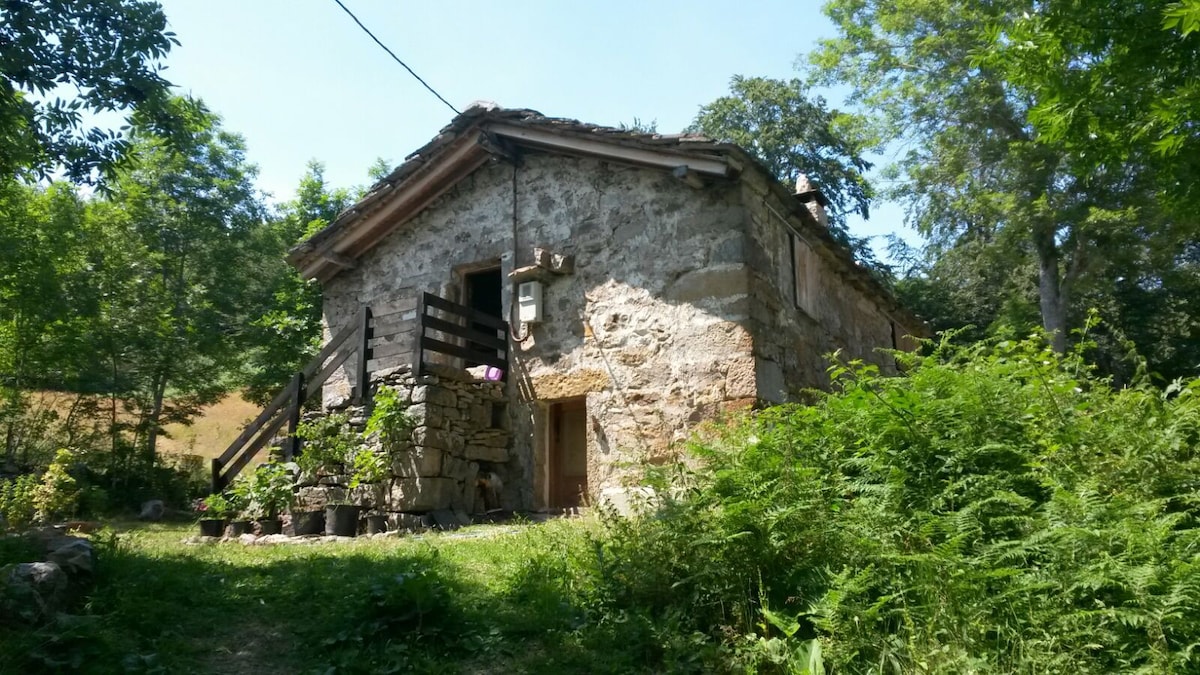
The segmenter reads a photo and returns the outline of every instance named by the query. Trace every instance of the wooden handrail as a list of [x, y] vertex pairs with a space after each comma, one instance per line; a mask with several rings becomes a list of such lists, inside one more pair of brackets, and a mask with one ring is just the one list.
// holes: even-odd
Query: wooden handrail
[[[357, 320], [337, 333], [295, 376], [287, 388], [280, 392], [219, 457], [212, 460], [212, 491], [223, 491], [286, 424], [288, 437], [283, 449], [284, 459], [290, 460], [301, 452], [301, 441], [296, 435], [304, 403], [353, 355], [356, 381], [352, 399], [361, 405], [369, 394], [370, 362], [375, 356], [372, 341], [378, 333], [381, 340], [409, 332], [414, 354], [414, 372], [423, 373], [425, 352], [439, 353], [499, 368], [507, 380], [510, 352], [508, 323], [502, 319], [429, 293], [424, 293], [416, 298], [415, 320], [396, 318], [412, 310], [393, 310], [378, 322], [369, 307], [362, 307]], [[396, 342], [388, 341], [378, 345], [381, 357], [405, 352]], [[444, 335], [462, 339], [466, 344], [456, 344], [425, 335], [426, 330], [440, 331]], [[433, 315], [432, 311], [442, 311], [466, 320], [467, 325]], [[394, 332], [396, 326], [404, 324], [412, 320], [413, 328]]]
[[[317, 391], [350, 356], [357, 355], [358, 382], [355, 392], [355, 400], [362, 401], [369, 377], [367, 362], [371, 356], [369, 343], [372, 334], [370, 309], [364, 306], [356, 322], [344, 328], [327, 344], [294, 376], [291, 384], [277, 395], [271, 402], [239, 435], [219, 457], [212, 460], [211, 474], [211, 488], [214, 493], [224, 490], [286, 423], [288, 427], [288, 439], [283, 452], [285, 460], [291, 460], [300, 451], [300, 441], [296, 436], [302, 409], [307, 398]], [[349, 342], [354, 347], [349, 350], [341, 350]]]
[[[503, 379], [507, 380], [509, 365], [509, 326], [503, 319], [425, 292], [421, 297], [417, 310], [418, 325], [414, 366], [414, 372], [423, 373], [425, 352], [439, 353], [468, 361], [496, 367], [501, 370]], [[433, 315], [431, 310], [443, 311], [466, 319], [471, 325], [463, 325]], [[447, 336], [462, 338], [465, 344], [457, 344], [426, 335], [427, 330], [438, 331]], [[479, 325], [487, 327], [480, 331]]]
[[424, 293], [423, 298], [424, 309], [432, 307], [462, 316], [476, 322], [498, 330], [508, 330], [507, 322], [500, 318], [440, 297], [431, 293]]

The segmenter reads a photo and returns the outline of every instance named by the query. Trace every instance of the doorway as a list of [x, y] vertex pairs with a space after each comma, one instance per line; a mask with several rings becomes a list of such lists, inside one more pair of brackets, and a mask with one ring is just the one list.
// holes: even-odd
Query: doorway
[[[503, 277], [499, 266], [463, 273], [463, 305], [503, 321]], [[495, 328], [479, 322], [470, 322], [471, 329], [496, 337], [497, 333]], [[467, 346], [471, 351], [495, 357], [497, 350], [469, 342]], [[467, 360], [466, 367], [480, 365], [480, 362]]]
[[552, 508], [566, 508], [582, 506], [586, 497], [588, 485], [587, 466], [587, 420], [585, 398], [577, 398], [551, 404], [548, 411], [549, 430], [548, 447], [548, 506]]

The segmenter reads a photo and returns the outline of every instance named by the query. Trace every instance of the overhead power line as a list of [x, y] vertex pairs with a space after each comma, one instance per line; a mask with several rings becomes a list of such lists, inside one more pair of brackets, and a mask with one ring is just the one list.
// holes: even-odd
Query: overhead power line
[[456, 114], [460, 114], [460, 111], [451, 104], [423, 79], [417, 74], [382, 42], [343, 4], [341, 0], [333, 0], [366, 34], [400, 65], [429, 91]]

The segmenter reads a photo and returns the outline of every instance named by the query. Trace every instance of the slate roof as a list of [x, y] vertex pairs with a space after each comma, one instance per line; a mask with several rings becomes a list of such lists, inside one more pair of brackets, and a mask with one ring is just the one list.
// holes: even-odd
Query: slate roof
[[[402, 164], [371, 187], [363, 197], [324, 228], [295, 246], [288, 254], [288, 260], [302, 272], [322, 256], [340, 258], [333, 249], [345, 232], [400, 195], [424, 173], [434, 171], [456, 147], [463, 147], [474, 134], [481, 159], [473, 165], [466, 164], [461, 175], [471, 174], [492, 153], [504, 154], [505, 148], [484, 132], [489, 125], [498, 124], [552, 133], [567, 138], [601, 141], [609, 145], [658, 153], [679, 159], [680, 164], [708, 159], [725, 161], [734, 167], [728, 178], [734, 178], [745, 168], [754, 167], [766, 177], [771, 189], [792, 206], [791, 213], [808, 226], [806, 234], [818, 240], [841, 262], [851, 283], [881, 300], [890, 309], [918, 323], [918, 319], [899, 304], [889, 290], [874, 275], [857, 263], [850, 251], [823, 226], [819, 225], [789, 187], [780, 183], [760, 161], [738, 146], [717, 141], [699, 134], [669, 134], [647, 133], [586, 123], [574, 119], [549, 117], [531, 109], [509, 109], [478, 103], [456, 116], [431, 141], [407, 156]], [[350, 258], [357, 257], [376, 244], [382, 235], [368, 241]], [[328, 279], [334, 273], [305, 275]], [[450, 176], [446, 181], [457, 182], [461, 177]], [[818, 193], [817, 198], [826, 203], [824, 196]]]

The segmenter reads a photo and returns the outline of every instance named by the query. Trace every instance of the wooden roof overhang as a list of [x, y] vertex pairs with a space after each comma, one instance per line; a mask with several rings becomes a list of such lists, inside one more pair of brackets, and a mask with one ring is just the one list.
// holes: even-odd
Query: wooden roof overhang
[[412, 219], [441, 195], [489, 161], [496, 149], [493, 139], [502, 139], [507, 145], [577, 156], [590, 156], [625, 164], [658, 168], [689, 176], [731, 177], [741, 170], [742, 163], [720, 152], [720, 146], [697, 143], [695, 152], [680, 152], [676, 142], [659, 147], [614, 136], [590, 137], [588, 133], [501, 121], [490, 121], [483, 117], [462, 130], [441, 136], [415, 154], [391, 176], [375, 186], [370, 193], [321, 231], [292, 249], [287, 259], [307, 279], [329, 280], [343, 270], [355, 268], [358, 259], [398, 227]]
[[398, 184], [379, 187], [337, 218], [332, 224], [289, 252], [288, 259], [306, 279], [316, 278], [324, 282], [343, 270], [355, 267], [359, 257], [369, 250], [398, 225], [411, 219], [437, 198], [489, 160], [490, 155], [475, 137], [464, 135], [454, 140], [438, 154], [437, 161], [425, 162]]

